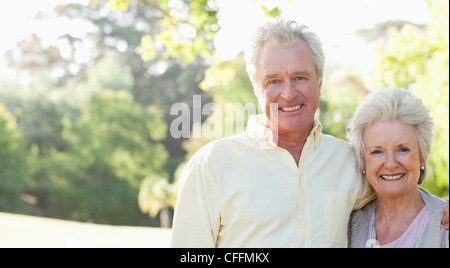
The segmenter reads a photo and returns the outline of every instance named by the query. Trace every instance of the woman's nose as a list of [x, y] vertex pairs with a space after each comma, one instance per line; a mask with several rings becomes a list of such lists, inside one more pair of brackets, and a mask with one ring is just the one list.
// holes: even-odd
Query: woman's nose
[[385, 165], [388, 170], [395, 170], [397, 168], [398, 164], [395, 153], [393, 152], [388, 152], [386, 155], [386, 160]]

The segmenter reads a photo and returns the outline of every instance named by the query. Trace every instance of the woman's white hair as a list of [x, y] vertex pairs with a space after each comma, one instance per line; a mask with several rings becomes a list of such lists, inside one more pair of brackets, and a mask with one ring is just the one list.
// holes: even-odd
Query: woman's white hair
[[[363, 153], [365, 149], [363, 138], [365, 130], [377, 120], [399, 120], [405, 124], [413, 125], [419, 146], [420, 156], [420, 161], [426, 164], [431, 151], [432, 144], [434, 139], [435, 124], [433, 119], [429, 114], [429, 110], [420, 99], [407, 89], [396, 88], [394, 89], [381, 89], [367, 95], [356, 111], [347, 128], [347, 139], [356, 153], [357, 165], [360, 171], [364, 170], [364, 162]], [[420, 185], [426, 177], [427, 168], [421, 171], [419, 183]]]
[[319, 83], [322, 80], [325, 61], [324, 52], [323, 54], [322, 44], [316, 34], [308, 30], [307, 26], [299, 25], [294, 21], [286, 21], [281, 18], [277, 18], [270, 21], [258, 28], [250, 41], [250, 44], [246, 50], [245, 55], [247, 72], [252, 83], [256, 94], [256, 85], [254, 79], [256, 65], [259, 54], [262, 48], [269, 45], [272, 46], [288, 46], [300, 40], [303, 40], [309, 48], [312, 55]]

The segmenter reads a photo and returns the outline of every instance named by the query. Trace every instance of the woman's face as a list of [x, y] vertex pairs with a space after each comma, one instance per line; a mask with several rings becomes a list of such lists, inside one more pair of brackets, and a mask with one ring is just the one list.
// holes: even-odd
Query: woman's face
[[417, 189], [417, 185], [420, 175], [420, 168], [423, 164], [420, 160], [420, 156], [419, 145], [415, 133], [414, 127], [397, 120], [393, 120], [387, 121], [377, 120], [365, 130], [363, 137], [365, 147], [364, 156], [366, 175], [367, 179], [379, 196], [383, 196], [387, 198], [397, 198], [408, 194]]

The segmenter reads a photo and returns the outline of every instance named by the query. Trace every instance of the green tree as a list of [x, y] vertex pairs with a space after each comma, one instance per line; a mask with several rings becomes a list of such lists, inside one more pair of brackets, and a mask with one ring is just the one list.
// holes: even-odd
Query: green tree
[[30, 211], [30, 207], [24, 200], [24, 193], [31, 188], [32, 183], [29, 177], [29, 166], [30, 160], [26, 148], [25, 143], [20, 132], [18, 131], [15, 119], [8, 111], [5, 106], [0, 103], [0, 211], [20, 213], [26, 213]]
[[145, 0], [132, 1], [128, 0], [110, 0], [107, 5], [110, 9], [123, 12], [134, 8], [139, 5], [143, 5], [149, 7], [158, 17], [157, 23], [163, 30], [156, 33], [149, 33], [143, 36], [141, 40], [141, 51], [143, 60], [178, 58], [184, 62], [192, 62], [196, 59], [196, 55], [200, 55], [203, 58], [209, 57], [214, 49], [213, 43], [214, 37], [220, 28], [217, 20], [218, 7], [215, 0], [174, 1], [164, 0], [153, 1]]
[[[87, 6], [71, 4], [59, 6], [54, 10], [57, 15], [67, 17], [81, 19], [95, 26], [98, 30], [87, 36], [88, 41], [78, 40], [68, 34], [59, 38], [67, 43], [74, 42], [74, 48], [81, 47], [80, 42], [95, 43], [91, 62], [79, 67], [83, 69], [83, 81], [77, 83], [76, 91], [85, 92], [88, 88], [92, 93], [104, 88], [118, 89], [125, 89], [131, 93], [137, 103], [143, 106], [156, 105], [163, 112], [165, 121], [170, 123], [175, 117], [169, 113], [171, 107], [174, 103], [183, 102], [192, 107], [192, 95], [202, 94], [205, 101], [211, 100], [209, 94], [201, 91], [198, 86], [202, 79], [207, 66], [206, 62], [193, 54], [195, 59], [191, 62], [182, 61], [179, 56], [154, 58], [146, 61], [142, 61], [143, 49], [141, 40], [147, 35], [156, 36], [162, 32], [167, 31], [159, 6], [155, 9], [155, 5], [159, 5], [159, 1], [118, 1], [100, 0], [91, 2]], [[176, 168], [183, 159], [186, 153], [182, 146], [183, 140], [172, 138], [167, 129], [166, 139], [159, 141], [165, 146], [170, 155], [164, 167], [171, 181]], [[119, 11], [104, 12], [112, 8]], [[77, 54], [75, 49], [71, 54]], [[77, 63], [71, 61], [72, 65]]]
[[137, 202], [138, 191], [141, 181], [150, 174], [164, 174], [162, 167], [167, 157], [167, 152], [158, 141], [165, 137], [166, 126], [159, 111], [153, 107], [143, 108], [135, 103], [131, 95], [125, 91], [113, 91], [105, 90], [93, 95], [91, 100], [82, 108], [82, 116], [75, 121], [63, 119], [64, 127], [63, 135], [69, 146], [67, 152], [53, 152], [51, 161], [55, 166], [51, 175], [52, 187], [48, 202], [49, 214], [81, 221], [92, 220], [99, 223], [122, 224], [133, 224], [140, 214]]
[[[155, 0], [108, 0], [107, 7], [114, 11], [123, 12], [135, 8], [140, 5], [148, 6], [159, 18], [155, 21], [162, 30], [156, 33], [149, 33], [143, 36], [141, 40], [141, 53], [143, 61], [148, 61], [154, 59], [165, 59], [174, 58], [179, 59], [184, 62], [194, 62], [198, 56], [199, 58], [213, 60], [216, 53], [214, 47], [214, 38], [220, 29], [218, 16], [220, 7], [216, 0], [199, 0], [185, 1]], [[283, 11], [277, 6], [268, 8], [263, 1], [257, 0], [248, 0], [254, 2], [259, 3], [260, 9], [267, 17], [275, 17], [280, 15]], [[99, 0], [91, 0], [91, 3], [100, 4]], [[295, 2], [295, 0], [286, 0], [289, 2]]]
[[354, 71], [345, 69], [340, 69], [336, 68], [328, 72], [336, 75], [327, 75], [324, 79], [326, 82], [324, 88], [322, 88], [322, 93], [317, 116], [323, 127], [323, 132], [332, 135], [341, 139], [345, 139], [346, 127], [358, 105], [361, 101], [368, 91], [364, 85], [364, 83]]
[[169, 228], [171, 224], [171, 218], [169, 210], [170, 208], [175, 206], [176, 199], [177, 195], [177, 187], [176, 183], [170, 184], [168, 178], [159, 176], [152, 175], [145, 178], [141, 183], [138, 197], [138, 201], [140, 209], [145, 213], [147, 213], [153, 218], [160, 214], [161, 227], [165, 228]]
[[445, 0], [428, 0], [429, 11], [432, 18], [424, 30], [410, 24], [405, 25], [401, 30], [394, 28], [388, 28], [388, 37], [386, 41], [381, 41], [377, 50], [380, 60], [376, 63], [373, 75], [377, 87], [407, 87], [421, 97], [425, 105], [430, 108], [431, 114], [435, 119], [437, 126], [436, 135], [429, 162], [433, 172], [424, 183], [425, 187], [435, 194], [441, 196], [447, 196], [449, 191], [449, 79], [448, 75], [449, 71], [449, 2]]

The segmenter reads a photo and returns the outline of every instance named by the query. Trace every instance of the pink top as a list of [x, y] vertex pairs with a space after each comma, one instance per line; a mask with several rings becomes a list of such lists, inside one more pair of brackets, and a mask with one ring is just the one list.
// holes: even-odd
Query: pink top
[[423, 229], [427, 223], [430, 215], [426, 206], [425, 206], [416, 217], [407, 229], [399, 238], [394, 241], [384, 245], [380, 245], [380, 248], [409, 248], [412, 244], [417, 236]]

